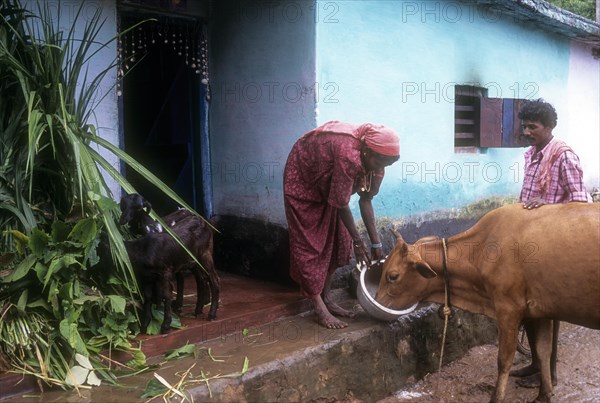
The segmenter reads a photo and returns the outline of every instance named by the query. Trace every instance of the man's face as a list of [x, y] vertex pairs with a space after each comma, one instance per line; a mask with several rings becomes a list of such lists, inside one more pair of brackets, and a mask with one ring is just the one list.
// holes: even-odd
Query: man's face
[[552, 134], [552, 128], [544, 126], [540, 121], [524, 120], [523, 124], [524, 134], [532, 146], [533, 145], [538, 146], [546, 143], [550, 138]]

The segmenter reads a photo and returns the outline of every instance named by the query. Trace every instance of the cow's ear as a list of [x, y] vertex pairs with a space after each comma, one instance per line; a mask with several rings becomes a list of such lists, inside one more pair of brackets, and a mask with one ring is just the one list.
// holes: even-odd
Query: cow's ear
[[402, 240], [400, 240], [399, 243], [400, 248], [399, 246], [400, 255], [403, 256], [407, 256], [408, 252], [408, 244], [406, 243]]
[[429, 279], [433, 278], [437, 276], [437, 273], [424, 261], [420, 261], [415, 263], [415, 268], [420, 275], [428, 279]]

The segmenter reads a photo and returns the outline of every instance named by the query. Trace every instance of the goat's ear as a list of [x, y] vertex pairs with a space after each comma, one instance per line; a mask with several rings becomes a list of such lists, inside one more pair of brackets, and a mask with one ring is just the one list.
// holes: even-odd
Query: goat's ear
[[143, 205], [143, 206], [146, 210], [146, 214], [147, 213], [149, 214], [152, 209], [152, 207], [151, 203], [144, 198]]
[[437, 273], [424, 261], [420, 261], [415, 263], [415, 268], [420, 275], [428, 279], [432, 278], [437, 277]]

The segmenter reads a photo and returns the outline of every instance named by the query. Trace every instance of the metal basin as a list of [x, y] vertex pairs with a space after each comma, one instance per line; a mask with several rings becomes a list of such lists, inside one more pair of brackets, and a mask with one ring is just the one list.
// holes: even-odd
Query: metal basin
[[397, 319], [402, 315], [410, 313], [417, 307], [418, 303], [404, 310], [394, 310], [386, 307], [380, 304], [374, 299], [379, 285], [383, 269], [383, 259], [378, 263], [374, 261], [369, 270], [364, 266], [357, 265], [360, 272], [360, 280], [357, 289], [357, 296], [359, 303], [362, 307], [370, 316], [383, 321], [393, 321]]

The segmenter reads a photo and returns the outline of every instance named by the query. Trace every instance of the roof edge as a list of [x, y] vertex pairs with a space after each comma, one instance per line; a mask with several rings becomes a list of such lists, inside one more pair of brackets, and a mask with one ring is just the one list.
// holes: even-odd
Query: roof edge
[[590, 44], [594, 46], [600, 46], [600, 23], [588, 19], [584, 17], [558, 7], [544, 0], [477, 0], [476, 3], [484, 6], [503, 14], [513, 16], [515, 20], [522, 22], [530, 22], [547, 31], [556, 33], [574, 40]]

